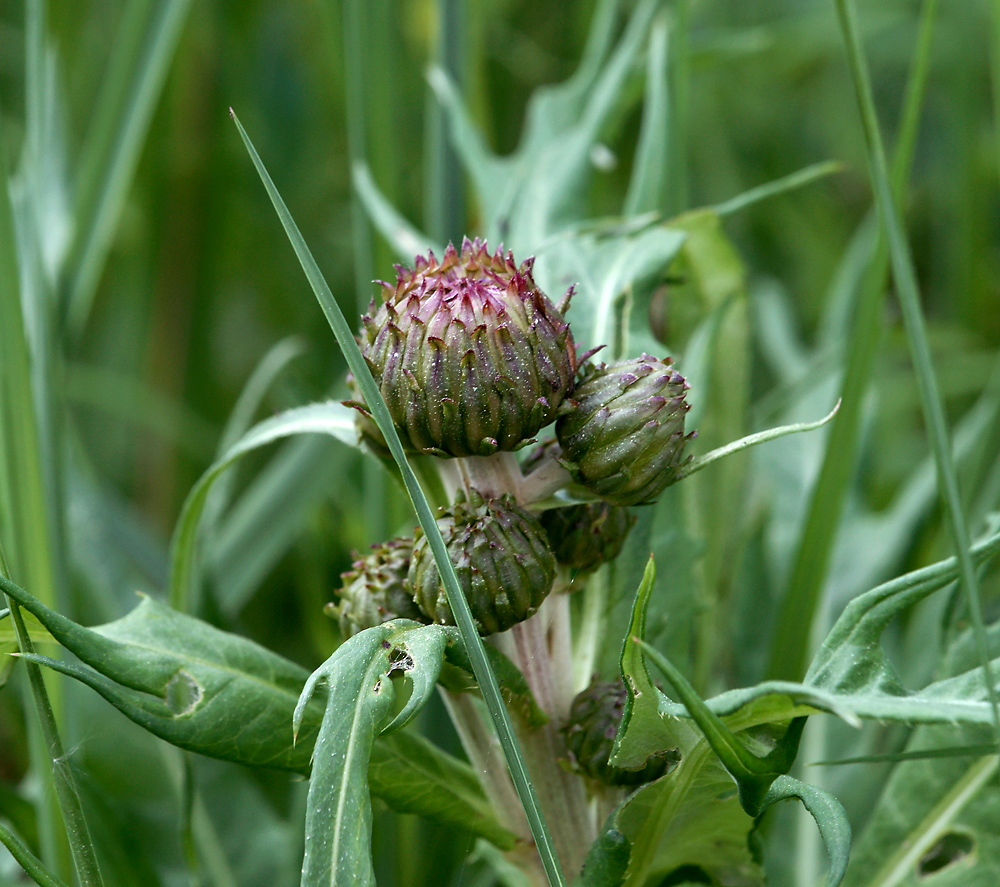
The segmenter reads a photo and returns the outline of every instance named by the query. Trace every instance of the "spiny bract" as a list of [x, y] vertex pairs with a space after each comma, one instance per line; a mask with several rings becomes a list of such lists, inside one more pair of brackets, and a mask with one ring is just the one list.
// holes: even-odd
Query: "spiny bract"
[[341, 600], [339, 605], [331, 604], [326, 608], [329, 615], [337, 617], [344, 637], [349, 637], [365, 629], [396, 618], [404, 618], [422, 622], [427, 621], [415, 602], [407, 578], [413, 547], [413, 539], [402, 537], [372, 546], [372, 554], [354, 561], [352, 569], [342, 574], [343, 586], [339, 593]]
[[[456, 502], [437, 520], [460, 584], [480, 633], [486, 635], [504, 631], [534, 614], [550, 591], [555, 577], [556, 562], [547, 546], [545, 534], [538, 521], [509, 497], [486, 500], [473, 490], [469, 500], [461, 492]], [[435, 623], [455, 624], [432, 553], [422, 532], [418, 529], [408, 577], [418, 606]]]
[[535, 284], [532, 275], [533, 258], [516, 267], [511, 252], [490, 254], [484, 241], [464, 239], [460, 253], [450, 244], [440, 262], [430, 253], [416, 258], [413, 270], [398, 265], [395, 285], [383, 283], [383, 304], [377, 308], [374, 301], [363, 319], [362, 350], [402, 439], [409, 448], [441, 456], [463, 457], [515, 450], [529, 442], [538, 430], [553, 421], [578, 369], [574, 341], [561, 311], [569, 305], [570, 290], [557, 308]]

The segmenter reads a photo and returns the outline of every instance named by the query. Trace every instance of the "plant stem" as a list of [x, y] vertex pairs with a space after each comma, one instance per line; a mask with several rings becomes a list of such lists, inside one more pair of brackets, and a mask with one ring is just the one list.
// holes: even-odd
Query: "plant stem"
[[569, 599], [567, 594], [550, 594], [537, 613], [496, 638], [497, 644], [519, 668], [525, 677], [539, 706], [550, 717], [546, 724], [533, 728], [522, 727], [518, 731], [527, 764], [552, 833], [553, 841], [564, 870], [574, 873], [579, 871], [589, 845], [596, 837], [596, 828], [583, 780], [559, 764], [568, 755], [560, 729], [566, 718], [573, 695], [572, 663], [569, 657]]
[[[813, 488], [795, 558], [779, 611], [780, 615], [768, 670], [769, 677], [797, 681], [806, 669], [810, 650], [808, 641], [829, 566], [855, 466], [860, 437], [862, 410], [881, 338], [888, 256], [885, 238], [880, 236], [858, 288], [851, 333], [846, 348], [844, 376], [841, 389], [842, 407], [830, 429], [820, 473]], [[893, 182], [896, 204], [900, 202], [909, 177], [920, 116], [927, 85], [931, 43], [938, 0], [925, 0], [921, 16], [920, 31], [907, 85], [893, 162]], [[867, 216], [858, 234], [870, 227], [874, 220]]]
[[[103, 882], [70, 764], [62, 744], [40, 667], [32, 662], [24, 662], [34, 703], [51, 767], [54, 785], [81, 887], [103, 887]], [[13, 623], [20, 653], [25, 654], [35, 653], [17, 602], [5, 594], [6, 601]], [[0, 577], [11, 582], [3, 551], [0, 546]]]
[[441, 696], [471, 764], [477, 772], [486, 795], [496, 808], [506, 827], [526, 841], [532, 840], [524, 813], [505, 764], [496, 735], [484, 723], [476, 700], [470, 693], [453, 693], [441, 688]]

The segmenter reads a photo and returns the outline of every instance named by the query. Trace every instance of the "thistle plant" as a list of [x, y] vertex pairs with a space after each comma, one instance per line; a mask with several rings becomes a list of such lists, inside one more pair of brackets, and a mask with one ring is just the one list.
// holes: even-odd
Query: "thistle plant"
[[[332, 231], [328, 284], [245, 130], [202, 113], [212, 40], [245, 31], [255, 9], [192, 16], [196, 50], [171, 67], [189, 2], [129, 0], [106, 57], [103, 5], [28, 2], [0, 23], [6, 49], [23, 29], [24, 51], [5, 54], [4, 97], [24, 83], [24, 96], [0, 107], [0, 592], [0, 733], [0, 852], [0, 884], [198, 884], [249, 887], [451, 883], [543, 887], [994, 885], [1000, 871], [996, 815], [1000, 728], [996, 655], [1000, 396], [990, 250], [975, 264], [923, 206], [962, 206], [961, 234], [972, 244], [994, 241], [993, 176], [978, 136], [990, 100], [985, 77], [964, 77], [963, 101], [934, 109], [949, 126], [919, 129], [931, 66], [952, 51], [933, 38], [937, 3], [925, 0], [915, 28], [893, 28], [872, 45], [888, 71], [916, 44], [891, 162], [886, 159], [852, 0], [836, 0], [878, 210], [857, 226], [863, 187], [795, 190], [844, 169], [830, 160], [766, 181], [795, 151], [757, 150], [754, 133], [801, 135], [772, 109], [814, 99], [806, 78], [765, 77], [774, 58], [844, 74], [824, 17], [801, 18], [794, 2], [744, 35], [709, 3], [597, 0], [585, 49], [575, 28], [549, 28], [539, 51], [521, 37], [523, 21], [489, 33], [493, 4], [417, 3], [437, 26], [416, 28], [381, 5], [341, 0], [340, 51], [348, 156], [336, 157], [324, 110], [296, 125], [299, 66], [319, 83], [332, 76], [307, 27], [301, 53], [275, 53], [293, 90], [231, 97], [257, 107], [256, 134], [278, 119], [332, 174], [291, 162], [276, 175], [307, 230]], [[302, 327], [293, 254], [278, 246], [269, 197], [340, 349], [319, 338], [311, 371], [288, 368], [305, 349], [298, 338], [278, 341], [251, 371], [267, 326]], [[495, 155], [484, 132], [514, 134], [510, 95], [581, 50], [577, 73], [533, 92], [516, 148]], [[808, 149], [845, 150], [844, 105], [825, 74]], [[230, 206], [237, 177], [196, 165], [240, 137], [260, 178]], [[960, 39], [950, 63], [978, 70], [984, 10], [948, 19]], [[934, 237], [926, 295], [899, 216], [904, 205]], [[426, 209], [421, 229], [392, 204], [415, 199], [415, 157], [423, 151]], [[926, 139], [924, 201], [904, 200], [918, 136]], [[428, 106], [425, 140], [388, 112]], [[720, 204], [691, 208], [691, 195], [722, 194], [736, 181], [755, 186]], [[392, 60], [401, 52], [431, 59], [426, 81]], [[577, 11], [539, 0], [539, 28]], [[171, 114], [153, 113], [172, 69]], [[783, 800], [803, 815], [804, 824], [771, 813]], [[208, 183], [225, 183], [226, 199], [206, 201]], [[165, 127], [166, 149], [142, 150]], [[351, 181], [349, 199], [321, 189]], [[885, 300], [898, 295], [904, 330]], [[207, 466], [188, 490], [187, 468]], [[953, 442], [944, 417], [961, 416]]]

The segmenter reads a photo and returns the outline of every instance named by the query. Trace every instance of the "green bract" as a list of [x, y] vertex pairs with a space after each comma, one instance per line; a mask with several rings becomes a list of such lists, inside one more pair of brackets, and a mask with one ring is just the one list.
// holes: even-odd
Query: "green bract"
[[347, 380], [353, 399], [342, 402], [346, 405], [355, 408], [354, 418], [359, 442], [374, 455], [384, 462], [390, 461], [392, 456], [384, 437], [365, 406], [359, 387], [353, 375], [348, 373]]
[[[533, 283], [531, 258], [516, 267], [510, 252], [489, 254], [485, 242], [464, 240], [460, 253], [450, 244], [440, 263], [432, 253], [417, 257], [413, 271], [398, 265], [396, 285], [384, 284], [383, 303], [377, 310], [374, 301], [363, 321], [362, 350], [405, 446], [440, 456], [462, 457], [514, 450], [526, 444], [538, 430], [551, 421], [571, 386], [577, 367], [574, 341], [561, 312]], [[560, 307], [568, 305], [569, 292]]]
[[563, 453], [560, 460], [577, 481], [608, 502], [618, 505], [637, 505], [653, 502], [662, 490], [677, 479], [677, 472], [686, 460], [683, 455], [685, 443], [696, 433], [684, 434], [684, 419], [689, 406], [684, 400], [688, 384], [673, 368], [671, 359], [660, 360], [645, 354], [639, 358], [591, 368], [561, 408], [555, 431]]
[[557, 561], [561, 564], [582, 571], [593, 571], [602, 564], [614, 560], [621, 551], [624, 542], [636, 519], [626, 508], [603, 502], [595, 502], [548, 510], [542, 513], [540, 520]]
[[574, 698], [567, 721], [563, 728], [571, 766], [579, 772], [602, 783], [615, 786], [632, 786], [650, 782], [665, 774], [677, 760], [676, 753], [666, 753], [650, 758], [640, 770], [628, 770], [610, 766], [609, 761], [623, 714], [627, 690], [622, 680], [614, 682], [594, 682]]
[[[488, 635], [506, 630], [534, 614], [551, 589], [556, 571], [555, 559], [547, 546], [544, 532], [538, 521], [509, 497], [487, 500], [474, 491], [468, 501], [461, 492], [457, 501], [436, 521], [444, 537], [461, 586], [481, 635]], [[418, 530], [408, 578], [417, 603], [426, 616], [438, 623], [453, 624], [453, 617], [431, 552], [422, 531]]]
[[425, 618], [415, 603], [406, 579], [414, 546], [411, 538], [396, 538], [372, 547], [372, 554], [354, 561], [352, 569], [342, 574], [343, 586], [339, 593], [341, 600], [339, 605], [328, 605], [328, 610], [339, 618], [340, 627], [344, 637], [349, 637], [365, 629], [399, 617], [424, 622]]

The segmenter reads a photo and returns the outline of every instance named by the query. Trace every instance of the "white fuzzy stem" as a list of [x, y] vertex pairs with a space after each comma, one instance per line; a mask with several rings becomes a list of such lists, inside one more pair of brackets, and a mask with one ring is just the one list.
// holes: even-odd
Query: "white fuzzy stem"
[[596, 826], [583, 780], [562, 765], [568, 758], [565, 742], [560, 729], [565, 720], [572, 698], [572, 668], [568, 647], [569, 602], [566, 595], [549, 595], [538, 614], [496, 637], [497, 644], [518, 666], [525, 677], [539, 706], [550, 718], [546, 724], [535, 728], [521, 727], [518, 731], [526, 761], [553, 837], [553, 841], [565, 871], [571, 877], [579, 871], [588, 847], [596, 836]]

